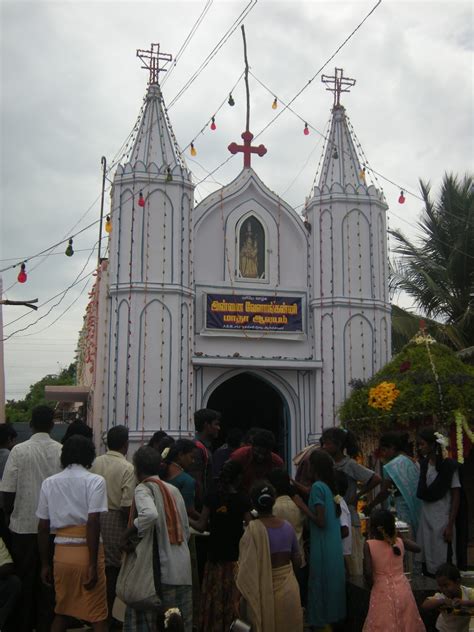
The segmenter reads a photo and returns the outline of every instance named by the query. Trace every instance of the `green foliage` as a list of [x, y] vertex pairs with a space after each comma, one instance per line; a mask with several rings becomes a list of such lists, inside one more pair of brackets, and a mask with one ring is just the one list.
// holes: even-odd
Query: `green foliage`
[[[418, 424], [425, 419], [434, 417], [442, 423], [449, 423], [453, 420], [454, 410], [461, 410], [469, 419], [474, 413], [474, 368], [462, 362], [451, 349], [441, 344], [435, 343], [430, 344], [411, 342], [386, 365], [366, 383], [358, 382], [353, 384], [353, 391], [340, 408], [339, 415], [342, 422], [348, 427], [360, 433], [379, 431], [389, 428], [395, 424], [404, 425]], [[376, 409], [368, 405], [369, 389], [384, 381], [393, 382], [401, 392], [390, 411]], [[438, 379], [437, 381], [433, 371], [430, 359], [430, 354]]]
[[[394, 266], [392, 284], [395, 289], [402, 290], [413, 298], [418, 309], [425, 315], [438, 321], [441, 335], [450, 340], [450, 345], [458, 350], [474, 344], [474, 312], [472, 303], [474, 292], [474, 258], [471, 250], [474, 239], [474, 178], [467, 175], [461, 180], [454, 176], [445, 174], [438, 200], [432, 201], [429, 183], [419, 182], [424, 206], [418, 225], [422, 236], [416, 244], [399, 231], [390, 231], [397, 244], [394, 250], [400, 257]], [[404, 325], [410, 326], [406, 319]]]
[[76, 363], [71, 363], [68, 368], [62, 369], [57, 375], [49, 374], [37, 382], [30, 386], [29, 391], [23, 400], [7, 400], [5, 408], [6, 419], [10, 422], [29, 422], [31, 418], [31, 412], [33, 408], [39, 405], [47, 405], [54, 409], [57, 402], [45, 399], [45, 386], [54, 385], [75, 385]]

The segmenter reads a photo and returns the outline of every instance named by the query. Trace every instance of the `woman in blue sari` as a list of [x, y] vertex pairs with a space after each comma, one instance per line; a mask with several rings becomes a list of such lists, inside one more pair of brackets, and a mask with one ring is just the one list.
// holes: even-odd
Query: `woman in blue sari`
[[408, 434], [391, 431], [381, 435], [379, 446], [381, 459], [384, 464], [383, 469], [384, 478], [381, 487], [381, 491], [367, 507], [365, 512], [369, 514], [372, 508], [384, 501], [392, 494], [398, 519], [408, 524], [412, 531], [412, 537], [416, 538], [421, 508], [421, 503], [417, 496], [417, 489], [420, 473], [419, 466], [407, 455], [408, 449]]

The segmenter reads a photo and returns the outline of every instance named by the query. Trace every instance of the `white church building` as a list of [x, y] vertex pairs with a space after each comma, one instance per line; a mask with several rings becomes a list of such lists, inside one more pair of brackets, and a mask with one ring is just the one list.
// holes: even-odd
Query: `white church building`
[[368, 378], [389, 360], [391, 351], [391, 320], [389, 299], [386, 218], [387, 205], [382, 192], [367, 183], [340, 97], [338, 68], [334, 77], [335, 95], [330, 132], [326, 139], [319, 177], [310, 198], [306, 201], [304, 217], [264, 184], [252, 166], [252, 153], [263, 153], [262, 148], [251, 148], [251, 133], [244, 132], [242, 146], [230, 145], [229, 150], [244, 152], [244, 168], [234, 180], [195, 205], [192, 179], [176, 140], [166, 111], [156, 72], [148, 85], [146, 101], [128, 162], [117, 167], [112, 186], [108, 256], [99, 267], [80, 338], [79, 382], [89, 387], [88, 416], [97, 440], [114, 424], [128, 425], [132, 445], [139, 446], [160, 428], [174, 436], [194, 434], [193, 411], [205, 407], [221, 410], [224, 428], [262, 426], [275, 432], [279, 452], [286, 461], [321, 434], [321, 429], [338, 424], [337, 409], [350, 391], [351, 380]]

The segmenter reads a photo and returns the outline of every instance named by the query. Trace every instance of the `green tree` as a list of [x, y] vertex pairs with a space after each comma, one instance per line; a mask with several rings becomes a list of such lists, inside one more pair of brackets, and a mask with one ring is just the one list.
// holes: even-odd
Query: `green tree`
[[[421, 231], [421, 237], [417, 245], [400, 231], [390, 231], [397, 243], [394, 251], [400, 256], [395, 265], [392, 282], [394, 288], [405, 292], [414, 299], [418, 309], [431, 320], [432, 334], [440, 341], [447, 342], [457, 350], [474, 345], [474, 177], [466, 175], [461, 181], [457, 176], [445, 174], [438, 199], [433, 201], [429, 184], [420, 181], [420, 185], [424, 206], [418, 225]], [[394, 324], [400, 334], [404, 327], [404, 321]], [[405, 325], [410, 328], [409, 320], [405, 314], [394, 314], [405, 319]]]
[[71, 363], [69, 367], [62, 369], [57, 375], [49, 374], [30, 386], [29, 391], [23, 400], [7, 400], [5, 408], [6, 419], [11, 422], [29, 422], [31, 418], [31, 412], [33, 408], [39, 405], [47, 405], [54, 408], [57, 402], [45, 399], [45, 386], [50, 385], [70, 385], [75, 384], [76, 367], [76, 363]]

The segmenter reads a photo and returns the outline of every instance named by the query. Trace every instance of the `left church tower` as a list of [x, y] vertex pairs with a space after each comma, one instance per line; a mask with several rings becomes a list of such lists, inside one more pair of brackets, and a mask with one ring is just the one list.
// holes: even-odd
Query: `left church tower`
[[111, 231], [109, 244], [108, 297], [107, 355], [104, 366], [102, 417], [104, 430], [120, 423], [129, 427], [131, 443], [137, 445], [160, 428], [174, 434], [187, 433], [193, 408], [192, 335], [194, 297], [192, 262], [193, 241], [192, 234], [193, 185], [170, 125], [159, 83], [159, 60], [171, 58], [160, 54], [158, 45], [152, 45], [152, 51], [145, 51], [150, 77], [142, 115], [138, 123], [135, 140], [128, 162], [118, 167], [114, 178], [111, 199]]

